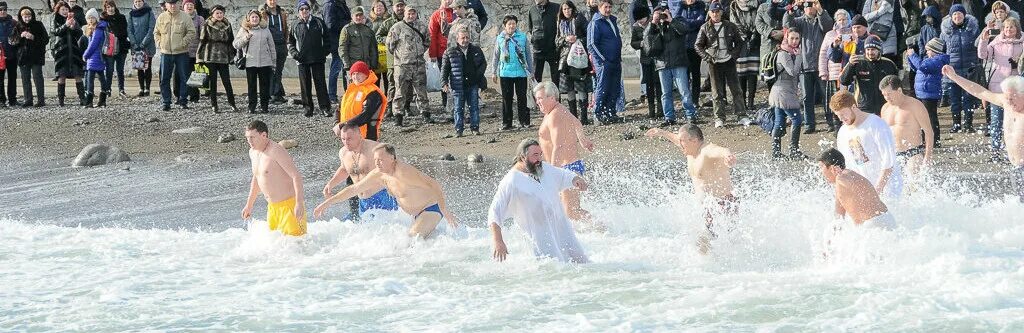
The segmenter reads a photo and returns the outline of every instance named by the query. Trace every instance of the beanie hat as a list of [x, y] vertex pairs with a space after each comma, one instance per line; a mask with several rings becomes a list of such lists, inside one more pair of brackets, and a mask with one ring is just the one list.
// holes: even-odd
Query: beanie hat
[[938, 54], [943, 54], [944, 52], [944, 43], [938, 38], [932, 38], [931, 40], [927, 42], [926, 47], [926, 49]]
[[635, 20], [639, 20], [650, 17], [650, 11], [648, 7], [644, 6], [637, 6], [637, 7], [633, 9], [632, 14]]
[[967, 14], [966, 8], [961, 4], [954, 4], [950, 9], [949, 14], [950, 12], [950, 15], [955, 12], [960, 12], [965, 15]]
[[194, 5], [194, 0], [184, 0], [182, 5], [188, 4], [191, 3]]
[[370, 71], [369, 65], [362, 61], [358, 61], [354, 63], [353, 63], [350, 69], [349, 73], [361, 73], [367, 75], [369, 75]]
[[874, 48], [880, 50], [882, 49], [882, 42], [879, 37], [878, 37], [874, 35], [871, 35], [865, 39], [864, 45], [865, 49], [870, 48]]
[[308, 8], [310, 7], [310, 6], [307, 0], [299, 0], [297, 4], [296, 11], [297, 11], [304, 6]]
[[100, 16], [98, 12], [95, 8], [91, 8], [86, 14], [85, 16], [88, 20], [89, 17], [93, 17], [94, 18], [98, 21], [100, 18]]
[[867, 21], [863, 16], [858, 14], [853, 17], [851, 26], [856, 26], [858, 25], [866, 27], [868, 26]]

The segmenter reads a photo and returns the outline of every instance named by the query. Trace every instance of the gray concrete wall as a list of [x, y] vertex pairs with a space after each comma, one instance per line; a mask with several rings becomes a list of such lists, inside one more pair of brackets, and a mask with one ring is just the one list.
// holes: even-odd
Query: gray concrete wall
[[[481, 43], [485, 53], [489, 56], [493, 46], [493, 42], [500, 28], [501, 20], [504, 15], [513, 14], [520, 18], [520, 28], [526, 31], [525, 19], [530, 6], [535, 3], [531, 0], [482, 0], [489, 15], [489, 22], [482, 32]], [[614, 14], [620, 18], [619, 22], [623, 37], [623, 61], [624, 78], [639, 78], [639, 68], [637, 52], [628, 46], [631, 32], [628, 22], [629, 1], [618, 2], [613, 9]], [[264, 1], [252, 0], [233, 0], [221, 1], [216, 0], [203, 2], [208, 9], [217, 3], [227, 8], [227, 15], [233, 22], [240, 22], [242, 15], [249, 10], [258, 7]], [[48, 28], [52, 14], [45, 0], [26, 1], [22, 0], [8, 1], [10, 15], [16, 15], [16, 9], [26, 5], [35, 9], [38, 17]], [[439, 0], [405, 0], [410, 5], [421, 11], [420, 19], [426, 23], [431, 12], [439, 6]], [[297, 1], [287, 1], [279, 0], [278, 4], [290, 12], [290, 17], [295, 15], [294, 10]], [[363, 6], [368, 9], [373, 0], [347, 0], [349, 7]], [[122, 13], [126, 15], [132, 4], [132, 0], [116, 0]], [[289, 61], [285, 67], [285, 75], [289, 77], [297, 77], [295, 63]], [[79, 0], [87, 9], [91, 7], [101, 7], [101, 0]], [[52, 76], [52, 59], [48, 59], [47, 66], [44, 67], [45, 75]], [[244, 77], [244, 71], [232, 69], [232, 76]], [[158, 5], [156, 0], [146, 0], [155, 10]], [[155, 57], [153, 64], [154, 68], [158, 68], [160, 57]], [[584, 0], [573, 2], [582, 8]]]

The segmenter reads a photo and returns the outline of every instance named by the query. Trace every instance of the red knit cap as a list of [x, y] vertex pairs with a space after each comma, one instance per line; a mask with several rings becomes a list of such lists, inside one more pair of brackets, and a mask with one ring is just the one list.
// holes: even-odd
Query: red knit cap
[[369, 66], [364, 62], [362, 61], [358, 61], [354, 63], [353, 63], [351, 67], [350, 68], [350, 74], [353, 73], [361, 73], [367, 75], [369, 75], [370, 70]]

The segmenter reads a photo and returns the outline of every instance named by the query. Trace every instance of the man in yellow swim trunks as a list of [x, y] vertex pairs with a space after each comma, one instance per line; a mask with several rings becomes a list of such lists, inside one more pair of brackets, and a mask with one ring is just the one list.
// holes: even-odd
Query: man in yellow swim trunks
[[246, 220], [251, 219], [252, 207], [261, 191], [268, 202], [267, 220], [270, 229], [279, 231], [286, 235], [299, 236], [306, 234], [306, 218], [303, 194], [302, 176], [296, 167], [292, 158], [283, 147], [268, 138], [269, 133], [267, 125], [263, 121], [255, 120], [248, 124], [245, 130], [245, 136], [250, 148], [249, 153], [253, 175], [251, 179], [250, 191], [244, 208], [242, 212], [242, 218]]

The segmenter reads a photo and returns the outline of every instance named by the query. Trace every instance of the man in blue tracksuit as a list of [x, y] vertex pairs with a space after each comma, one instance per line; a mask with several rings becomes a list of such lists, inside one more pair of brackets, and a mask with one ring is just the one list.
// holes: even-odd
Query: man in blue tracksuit
[[610, 0], [602, 0], [598, 8], [599, 12], [595, 13], [587, 29], [587, 47], [593, 59], [596, 74], [595, 93], [595, 115], [599, 122], [603, 124], [621, 122], [622, 118], [616, 115], [616, 104], [622, 92], [622, 76], [621, 56], [622, 44], [621, 33], [617, 25], [617, 18], [611, 14], [612, 5]]
[[329, 69], [328, 84], [327, 90], [329, 98], [332, 103], [338, 103], [337, 89], [338, 81], [342, 67], [342, 61], [339, 54], [338, 46], [341, 29], [351, 22], [351, 12], [344, 0], [328, 0], [324, 3], [322, 15], [324, 22], [327, 27], [327, 42], [325, 46], [330, 52], [332, 58]]

